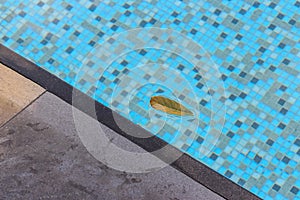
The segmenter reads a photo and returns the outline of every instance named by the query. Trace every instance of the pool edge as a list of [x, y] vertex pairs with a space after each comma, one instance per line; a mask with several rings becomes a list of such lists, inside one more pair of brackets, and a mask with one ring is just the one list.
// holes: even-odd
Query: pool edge
[[[97, 119], [98, 121], [140, 146], [147, 151], [150, 152], [165, 146], [167, 143], [154, 135], [151, 139], [144, 139], [136, 138], [126, 133], [119, 128], [113, 119], [113, 115], [119, 117], [135, 130], [147, 135], [151, 134], [144, 129], [136, 125], [98, 102], [95, 102], [95, 106], [97, 116], [94, 116], [93, 111], [86, 106], [89, 102], [94, 102], [92, 98], [72, 87], [72, 86], [23, 57], [1, 44], [0, 45], [0, 62], [18, 73], [36, 83], [51, 93], [52, 93], [71, 105], [72, 105], [72, 94], [74, 89], [82, 100], [83, 104], [73, 106], [92, 117]], [[228, 179], [197, 160], [186, 154], [184, 154], [177, 160], [170, 165], [202, 185], [226, 199], [235, 200], [256, 200], [261, 199], [247, 190]], [[174, 148], [174, 150], [179, 152], [180, 151]]]

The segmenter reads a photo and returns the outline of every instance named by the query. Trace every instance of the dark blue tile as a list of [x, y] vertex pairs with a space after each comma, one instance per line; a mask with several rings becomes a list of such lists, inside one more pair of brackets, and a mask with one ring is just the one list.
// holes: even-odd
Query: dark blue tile
[[115, 76], [119, 75], [120, 72], [118, 70], [114, 70], [112, 74]]
[[122, 6], [127, 9], [131, 6], [130, 5], [126, 3]]
[[256, 84], [259, 80], [255, 77], [253, 77], [250, 82]]
[[220, 37], [221, 37], [225, 39], [227, 36], [227, 34], [223, 32], [224, 33], [221, 33]]
[[90, 12], [91, 11], [94, 12], [96, 10], [97, 6], [93, 4], [89, 7]]
[[151, 23], [153, 25], [154, 24], [158, 21], [157, 20], [153, 18], [150, 18], [152, 19], [148, 22]]
[[245, 97], [248, 95], [246, 93], [242, 92], [241, 93], [239, 96], [240, 98], [245, 99]]
[[44, 7], [43, 6], [45, 3], [41, 1], [40, 2], [39, 1], [37, 5], [40, 7]]
[[26, 12], [22, 11], [19, 13], [19, 16], [24, 17], [26, 16]]
[[284, 91], [288, 88], [284, 85], [281, 85], [279, 89], [282, 91]]
[[199, 136], [196, 140], [199, 144], [202, 144], [204, 140], [203, 138]]
[[243, 36], [239, 34], [238, 33], [235, 37], [235, 39], [240, 40], [244, 37]]
[[280, 98], [278, 101], [279, 106], [280, 105], [284, 105], [286, 101], [285, 100]]
[[68, 47], [66, 50], [67, 53], [71, 54], [73, 52], [74, 48], [72, 47]]
[[91, 46], [93, 46], [97, 43], [96, 42], [92, 40], [92, 41], [89, 42], [90, 47]]
[[59, 20], [56, 18], [51, 22], [57, 25], [58, 24], [60, 20]]
[[129, 63], [125, 60], [123, 60], [121, 63], [121, 65], [125, 66]]
[[247, 11], [244, 9], [242, 9], [238, 12], [243, 15], [246, 14]]
[[9, 40], [9, 37], [5, 36], [4, 37], [3, 35], [2, 40], [6, 42]]
[[82, 78], [79, 82], [80, 85], [84, 85], [86, 82], [87, 81], [83, 79]]
[[73, 33], [75, 36], [79, 36], [80, 34], [80, 32], [76, 31]]
[[74, 6], [68, 5], [67, 4], [66, 8], [69, 12], [73, 7]]
[[51, 58], [47, 61], [49, 64], [53, 64], [55, 60]]
[[184, 144], [181, 149], [185, 151], [187, 151], [189, 147], [189, 145], [185, 144]]
[[225, 174], [226, 177], [230, 178], [233, 174], [231, 171], [227, 170]]
[[242, 123], [242, 122], [238, 120], [235, 122], [235, 126], [240, 127], [241, 127]]
[[232, 94], [229, 96], [230, 101], [231, 99], [233, 102], [236, 98], [236, 96]]
[[199, 81], [202, 77], [201, 76], [197, 74], [194, 78], [195, 80]]
[[290, 60], [288, 59], [284, 59], [282, 62], [283, 64], [288, 65], [290, 62]]
[[102, 37], [104, 34], [104, 32], [100, 31], [96, 34], [100, 37]]
[[45, 45], [49, 42], [47, 40], [43, 40], [42, 39], [41, 44]]
[[274, 30], [276, 27], [274, 24], [271, 24], [271, 26], [270, 24], [268, 28], [271, 30]]
[[275, 184], [274, 184], [272, 188], [274, 190], [278, 192], [279, 191], [281, 187], [279, 185]]
[[263, 65], [264, 63], [264, 61], [260, 59], [259, 59], [255, 62], [259, 65]]
[[259, 124], [255, 122], [253, 122], [253, 124], [251, 126], [252, 128], [257, 129], [259, 126]]
[[274, 143], [274, 141], [270, 139], [268, 139], [266, 143], [267, 144], [270, 146], [272, 146]]
[[292, 25], [295, 25], [296, 23], [297, 22], [293, 19], [291, 19], [288, 23]]
[[99, 80], [100, 82], [104, 82], [106, 79], [106, 78], [102, 76]]
[[139, 25], [142, 27], [145, 27], [147, 23], [146, 21], [142, 20]]
[[239, 179], [238, 182], [239, 185], [243, 186], [246, 182], [244, 179]]
[[219, 23], [218, 22], [214, 22], [212, 25], [217, 28], [219, 25]]
[[285, 129], [286, 125], [282, 123], [279, 123], [278, 128], [283, 129]]
[[130, 71], [126, 68], [121, 72], [124, 74], [128, 74], [129, 72]]
[[179, 64], [180, 65], [176, 68], [179, 69], [181, 72], [185, 67], [183, 65]]
[[248, 73], [242, 72], [238, 75], [243, 78], [244, 78], [247, 74]]
[[175, 10], [171, 15], [171, 16], [176, 17], [179, 15]]
[[197, 30], [193, 29], [189, 32], [194, 35], [197, 33]]
[[276, 67], [272, 65], [269, 67], [270, 72], [271, 70], [273, 73], [276, 69]]
[[148, 52], [143, 49], [141, 49], [139, 53], [139, 54], [144, 56], [144, 55], [148, 54], [146, 53]]
[[119, 84], [121, 82], [120, 79], [116, 78], [113, 82], [114, 83]]
[[281, 43], [277, 46], [282, 49], [285, 48], [286, 45], [283, 43]]
[[200, 18], [204, 21], [207, 21], [208, 17], [204, 15], [205, 16], [203, 16]]
[[202, 89], [204, 85], [202, 83], [198, 83], [196, 86], [197, 88]]
[[261, 48], [260, 46], [259, 51], [263, 53], [266, 51], [266, 48], [262, 47]]
[[258, 8], [260, 5], [260, 3], [256, 1], [255, 3], [254, 1], [253, 7]]
[[282, 19], [284, 18], [284, 15], [280, 13], [277, 15], [277, 18]]
[[233, 138], [235, 134], [233, 132], [229, 131], [227, 134], [228, 137]]
[[296, 139], [294, 143], [296, 145], [300, 147], [300, 139]]
[[236, 24], [240, 21], [234, 18], [231, 22], [234, 24]]
[[214, 11], [214, 15], [215, 14], [219, 16], [221, 14], [221, 10], [217, 9]]
[[223, 74], [222, 73], [221, 78], [224, 82], [227, 78], [227, 76]]
[[290, 158], [289, 158], [285, 156], [284, 156], [282, 160], [282, 162], [285, 162], [283, 163], [288, 164], [290, 160]]
[[193, 133], [192, 132], [191, 130], [187, 130], [183, 133], [187, 136], [189, 136]]
[[288, 111], [288, 110], [284, 108], [283, 107], [280, 111], [281, 114], [286, 115], [286, 114]]
[[19, 39], [18, 38], [16, 42], [20, 44], [24, 42], [24, 40], [20, 38]]
[[230, 65], [229, 66], [227, 69], [232, 72], [235, 68], [234, 66]]
[[63, 26], [64, 31], [65, 30], [69, 30], [70, 28], [70, 26], [66, 24], [66, 25]]
[[155, 92], [159, 93], [163, 93], [165, 91], [161, 89], [159, 89]]
[[256, 163], [260, 163], [262, 159], [262, 157], [258, 155], [257, 154], [254, 158], [254, 160]]
[[130, 16], [131, 14], [131, 12], [127, 10], [124, 14], [126, 16]]
[[99, 16], [98, 15], [95, 19], [95, 20], [100, 21], [103, 19]]
[[210, 157], [210, 159], [214, 160], [214, 161], [219, 157], [217, 155], [213, 153]]
[[119, 28], [118, 27], [117, 25], [113, 25], [111, 28], [111, 30], [115, 31]]
[[200, 101], [200, 103], [203, 107], [204, 106], [207, 104], [207, 101], [203, 99]]
[[290, 191], [291, 192], [296, 195], [298, 194], [299, 190], [297, 187], [293, 186]]
[[185, 98], [185, 96], [184, 95], [180, 95], [178, 98], [181, 100], [184, 100]]
[[180, 24], [180, 20], [176, 19], [175, 18], [174, 22], [177, 26], [178, 25]]
[[273, 2], [269, 4], [269, 7], [274, 9], [277, 5]]

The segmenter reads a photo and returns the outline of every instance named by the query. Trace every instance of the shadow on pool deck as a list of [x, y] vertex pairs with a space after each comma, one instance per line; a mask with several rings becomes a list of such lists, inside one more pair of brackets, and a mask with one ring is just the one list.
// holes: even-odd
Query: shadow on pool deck
[[[123, 199], [165, 199], [218, 200], [223, 198], [212, 192], [185, 175], [169, 166], [159, 171], [146, 174], [131, 174], [110, 169], [93, 158], [85, 149], [76, 133], [72, 115], [72, 110], [71, 106], [50, 93], [45, 93], [36, 101], [0, 129], [0, 199], [7, 199]], [[116, 133], [105, 127], [103, 127], [108, 134], [116, 141], [130, 148], [137, 149], [143, 151], [142, 149]]]

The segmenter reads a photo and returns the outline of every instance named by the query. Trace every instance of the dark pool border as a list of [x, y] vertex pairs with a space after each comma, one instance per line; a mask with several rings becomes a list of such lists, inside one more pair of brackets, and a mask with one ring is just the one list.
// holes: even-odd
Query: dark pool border
[[[68, 103], [72, 105], [72, 96], [73, 90], [76, 90], [77, 98], [81, 99], [82, 104], [74, 105], [75, 107], [96, 119], [105, 125], [143, 148], [149, 152], [159, 149], [168, 144], [154, 135], [149, 139], [136, 138], [130, 135], [121, 130], [115, 122], [113, 116], [117, 116], [134, 131], [147, 135], [152, 135], [149, 132], [134, 124], [130, 121], [114, 112], [114, 111], [97, 102], [95, 104], [96, 112], [97, 116], [93, 115], [95, 111], [90, 109], [87, 105], [94, 102], [94, 100], [85, 94], [72, 87], [72, 86], [60, 79], [23, 57], [4, 46], [0, 44], [0, 63], [5, 65], [43, 87], [49, 92], [54, 94]], [[180, 158], [170, 165], [185, 174], [212, 191], [229, 200], [258, 200], [261, 199], [230, 180], [219, 174], [187, 154], [183, 154]], [[159, 157], [164, 160], [167, 159], [166, 155], [160, 155]], [[179, 153], [179, 150], [173, 148], [172, 151]]]

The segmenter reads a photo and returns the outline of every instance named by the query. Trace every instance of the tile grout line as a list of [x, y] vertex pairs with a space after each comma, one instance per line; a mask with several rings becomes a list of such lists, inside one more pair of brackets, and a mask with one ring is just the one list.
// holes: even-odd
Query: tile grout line
[[13, 116], [11, 118], [1, 125], [0, 124], [0, 128], [2, 128], [15, 118], [22, 112], [26, 109], [31, 105], [38, 99], [48, 91], [46, 90], [45, 90], [35, 98], [24, 107]]

